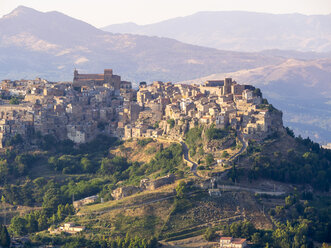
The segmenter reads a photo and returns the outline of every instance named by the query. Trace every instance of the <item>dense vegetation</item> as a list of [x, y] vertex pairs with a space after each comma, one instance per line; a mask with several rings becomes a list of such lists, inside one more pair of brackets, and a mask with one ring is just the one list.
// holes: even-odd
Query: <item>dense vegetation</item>
[[[313, 247], [313, 240], [321, 242], [331, 242], [331, 226], [330, 222], [331, 218], [330, 213], [330, 201], [325, 201], [325, 199], [315, 199], [314, 201], [300, 200], [308, 196], [295, 194], [285, 197], [285, 205], [280, 205], [270, 209], [268, 214], [271, 216], [275, 226], [275, 230], [257, 230], [249, 221], [239, 221], [223, 227], [223, 235], [228, 236], [245, 238], [251, 241], [257, 247], [291, 248]], [[317, 203], [319, 204], [319, 210], [313, 205]]]
[[195, 128], [191, 128], [186, 134], [185, 141], [189, 148], [189, 152], [191, 156], [194, 156], [196, 153], [198, 147], [201, 148], [202, 148], [202, 134], [203, 128], [201, 127], [193, 127]]
[[32, 242], [24, 247], [28, 247], [48, 244], [53, 245], [60, 246], [66, 248], [80, 248], [84, 247], [93, 248], [120, 248], [124, 247], [137, 248], [154, 248], [158, 247], [158, 243], [155, 237], [149, 238], [142, 238], [138, 236], [132, 237], [131, 238], [128, 234], [123, 237], [119, 236], [115, 238], [107, 238], [105, 237], [91, 240], [83, 236], [71, 236], [65, 235], [57, 236], [53, 237], [44, 235], [37, 235], [32, 237]]
[[206, 137], [208, 140], [212, 140], [215, 139], [213, 140], [221, 139], [228, 135], [229, 131], [229, 130], [215, 128], [214, 125], [213, 125], [208, 128], [207, 128], [205, 133]]
[[[178, 178], [183, 177], [185, 169], [182, 159], [183, 152], [181, 144], [172, 144], [166, 148], [151, 145], [154, 139], [141, 139], [134, 144], [153, 157], [149, 162], [132, 162], [125, 156], [112, 155], [109, 151], [118, 147], [120, 151], [125, 150], [125, 146], [115, 138], [100, 136], [90, 143], [76, 146], [70, 140], [58, 141], [52, 136], [41, 136], [35, 133], [30, 141], [40, 148], [32, 152], [22, 149], [24, 142], [18, 134], [6, 142], [9, 146], [0, 160], [0, 182], [3, 205], [9, 205], [15, 209], [21, 205], [39, 208], [27, 214], [14, 216], [11, 220], [8, 230], [14, 237], [35, 233], [69, 220], [75, 211], [71, 204], [73, 199], [78, 199], [97, 194], [106, 201], [112, 200], [111, 191], [117, 187], [124, 185], [139, 185], [140, 180], [146, 177], [155, 178], [174, 172]], [[256, 230], [252, 224], [246, 221], [231, 224], [223, 228], [224, 235], [249, 238], [257, 247], [263, 246], [276, 247], [310, 247], [313, 241], [330, 241], [331, 231], [330, 201], [313, 196], [308, 184], [318, 191], [329, 191], [331, 176], [331, 152], [322, 148], [311, 140], [298, 137], [294, 140], [300, 149], [290, 149], [286, 153], [274, 152], [272, 157], [265, 154], [267, 146], [253, 141], [249, 142], [246, 155], [250, 161], [252, 166], [245, 171], [234, 164], [227, 175], [234, 181], [246, 176], [252, 181], [259, 178], [264, 178], [305, 185], [303, 194], [296, 193], [286, 198], [284, 204], [268, 211], [276, 229], [272, 231]], [[116, 233], [108, 232], [105, 238], [100, 235], [92, 240], [81, 237], [75, 238], [63, 236], [54, 240], [45, 236], [34, 236], [34, 242], [64, 245], [64, 247], [156, 247], [156, 238], [148, 240], [145, 232], [141, 232], [139, 237], [125, 236], [129, 229], [118, 229]], [[226, 139], [234, 139], [234, 130], [220, 129], [211, 126], [207, 128], [196, 127], [189, 130], [185, 138], [191, 156], [203, 157], [205, 166], [200, 165], [197, 169], [206, 169], [215, 162], [212, 152], [205, 152], [203, 148], [206, 142], [220, 142]], [[195, 187], [182, 181], [177, 187], [170, 215], [178, 216], [194, 205], [186, 196]], [[123, 217], [124, 221], [136, 226], [142, 223], [155, 223], [153, 216], [146, 215], [144, 219], [138, 219]], [[214, 229], [208, 228], [205, 233], [205, 238], [211, 240], [216, 237]], [[0, 242], [7, 242], [6, 228], [0, 227]], [[165, 225], [162, 230], [166, 230], [165, 235], [171, 234], [171, 226]], [[270, 142], [278, 137], [274, 136], [268, 138]], [[228, 157], [229, 153], [223, 152], [222, 157]], [[289, 135], [294, 136], [291, 130], [287, 130]], [[114, 233], [119, 237], [110, 237]], [[148, 238], [156, 234], [152, 232]], [[151, 224], [150, 228], [156, 226]]]
[[11, 240], [7, 229], [6, 226], [2, 225], [0, 225], [0, 246], [4, 248], [6, 248], [10, 247]]
[[304, 147], [303, 151], [296, 151], [292, 149], [288, 149], [287, 154], [281, 154], [278, 152], [273, 153], [274, 159], [269, 156], [260, 155], [264, 148], [256, 143], [250, 142], [247, 151], [251, 155], [252, 165], [248, 173], [249, 179], [266, 178], [289, 183], [304, 184], [308, 184], [320, 191], [329, 191], [331, 183], [331, 150], [320, 148], [319, 144], [315, 143], [308, 138], [304, 139], [300, 137], [294, 139], [295, 141]]

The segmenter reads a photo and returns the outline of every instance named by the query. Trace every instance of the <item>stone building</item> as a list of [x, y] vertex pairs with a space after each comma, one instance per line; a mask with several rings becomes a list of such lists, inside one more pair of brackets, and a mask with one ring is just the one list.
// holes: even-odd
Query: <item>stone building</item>
[[141, 191], [142, 190], [138, 187], [132, 186], [123, 186], [125, 187], [120, 187], [114, 190], [113, 191], [111, 194], [114, 199], [116, 200], [123, 199], [121, 198], [126, 197], [132, 195]]
[[237, 238], [227, 237], [221, 237], [220, 240], [220, 248], [242, 248], [247, 247], [247, 243], [246, 239]]
[[170, 174], [168, 175], [154, 180], [146, 179], [142, 179], [140, 182], [140, 188], [144, 190], [154, 190], [157, 188], [161, 187], [165, 185], [171, 184], [175, 182], [175, 178], [174, 174]]
[[[106, 85], [109, 87], [113, 87], [115, 91], [116, 90], [120, 90], [121, 86], [121, 77], [113, 74], [113, 70], [111, 69], [105, 69], [103, 74], [79, 74], [77, 70], [74, 71], [73, 85], [74, 87], [91, 86], [101, 86]], [[128, 88], [128, 87], [132, 88], [131, 87], [129, 82], [123, 81], [123, 87]]]
[[76, 209], [80, 207], [81, 206], [96, 202], [96, 201], [98, 198], [98, 196], [96, 195], [92, 196], [90, 196], [80, 200], [74, 201], [73, 204], [74, 208], [76, 208]]

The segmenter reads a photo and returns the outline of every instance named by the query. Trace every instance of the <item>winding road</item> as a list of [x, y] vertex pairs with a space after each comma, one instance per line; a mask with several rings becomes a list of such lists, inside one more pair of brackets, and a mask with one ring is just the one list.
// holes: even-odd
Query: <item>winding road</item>
[[242, 144], [243, 145], [241, 149], [235, 154], [230, 157], [228, 161], [232, 161], [240, 155], [245, 151], [247, 147], [247, 143], [244, 140], [242, 133], [238, 131], [238, 135], [237, 136], [240, 141]]
[[[191, 170], [192, 172], [195, 176], [200, 178], [200, 177], [197, 173], [197, 163], [196, 163], [189, 158], [189, 150], [185, 142], [183, 141], [179, 141], [182, 146], [183, 153], [184, 157], [185, 160], [192, 164]], [[247, 143], [244, 139], [242, 133], [238, 131], [238, 135], [237, 136], [240, 141], [242, 144], [242, 146], [240, 150], [229, 158], [227, 162], [233, 161], [235, 159], [245, 151], [247, 147]]]
[[181, 141], [179, 142], [181, 143], [184, 157], [185, 161], [186, 160], [192, 164], [191, 171], [194, 175], [195, 176], [200, 178], [200, 177], [197, 173], [197, 163], [193, 162], [195, 161], [190, 160], [188, 152], [189, 152], [189, 150], [185, 142]]
[[218, 188], [221, 189], [233, 190], [246, 191], [254, 193], [259, 194], [269, 195], [278, 196], [286, 194], [286, 192], [284, 191], [266, 191], [261, 189], [241, 186], [225, 185], [218, 185]]

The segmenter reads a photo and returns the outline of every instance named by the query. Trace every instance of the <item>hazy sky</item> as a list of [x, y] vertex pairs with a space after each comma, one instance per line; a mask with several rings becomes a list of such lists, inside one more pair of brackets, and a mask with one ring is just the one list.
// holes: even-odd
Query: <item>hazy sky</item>
[[331, 14], [331, 0], [0, 0], [0, 16], [7, 14], [20, 5], [28, 6], [41, 11], [49, 11], [56, 10], [78, 19], [85, 21], [97, 27], [102, 27], [111, 24], [127, 22], [135, 22], [139, 24], [145, 24], [152, 23], [175, 17], [189, 15], [201, 11], [210, 11], [237, 10], [274, 13], [288, 13], [317, 14]]

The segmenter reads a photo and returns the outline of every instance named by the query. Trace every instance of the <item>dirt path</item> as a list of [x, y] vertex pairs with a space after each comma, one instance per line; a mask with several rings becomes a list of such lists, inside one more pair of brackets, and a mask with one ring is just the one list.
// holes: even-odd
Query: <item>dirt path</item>
[[196, 163], [189, 158], [189, 150], [185, 142], [181, 141], [180, 142], [181, 146], [182, 144], [183, 155], [184, 153], [184, 159], [188, 161], [188, 162], [192, 164], [191, 168], [191, 172], [195, 175], [194, 176], [201, 178], [197, 173], [197, 163]]
[[251, 188], [239, 186], [223, 185], [219, 185], [218, 188], [223, 189], [229, 189], [238, 190], [247, 191], [259, 194], [263, 194], [277, 196], [282, 195], [286, 193], [285, 191], [264, 191], [260, 189], [255, 188]]
[[235, 154], [230, 157], [228, 161], [233, 161], [235, 159], [245, 151], [247, 147], [247, 141], [246, 143], [241, 132], [238, 131], [238, 135], [237, 136], [240, 141], [242, 144], [243, 145], [241, 149]]

